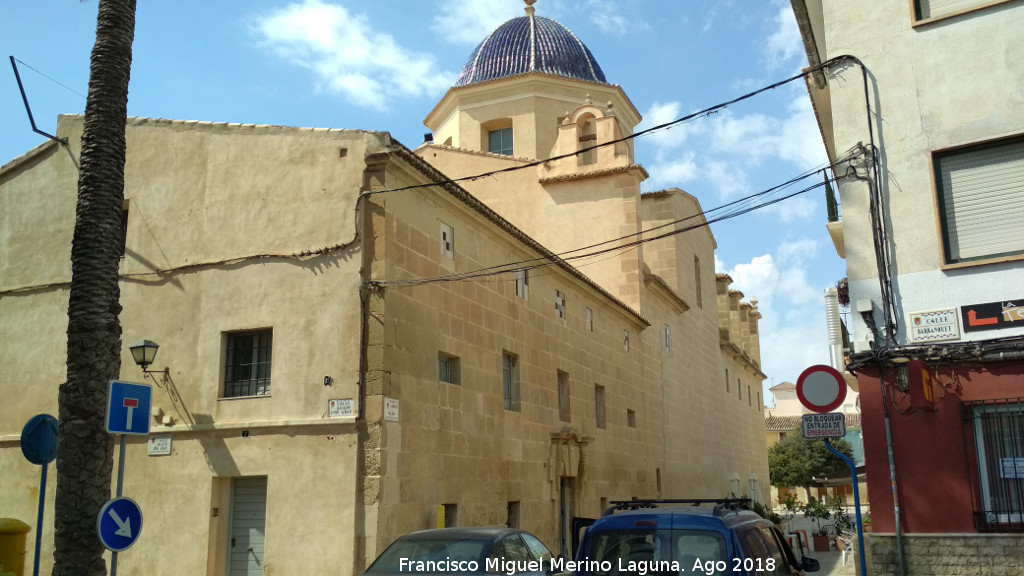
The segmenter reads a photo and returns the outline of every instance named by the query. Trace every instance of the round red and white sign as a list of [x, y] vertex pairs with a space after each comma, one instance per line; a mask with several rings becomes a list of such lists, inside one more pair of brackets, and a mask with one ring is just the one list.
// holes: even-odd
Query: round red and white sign
[[799, 377], [796, 386], [797, 395], [801, 403], [809, 410], [820, 413], [830, 412], [842, 405], [846, 398], [847, 388], [845, 380], [837, 370], [829, 366], [823, 365], [815, 365], [804, 370]]

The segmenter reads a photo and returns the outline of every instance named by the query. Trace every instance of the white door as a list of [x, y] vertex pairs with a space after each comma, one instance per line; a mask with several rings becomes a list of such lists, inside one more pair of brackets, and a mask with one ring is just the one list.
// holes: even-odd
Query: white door
[[233, 481], [232, 490], [231, 521], [230, 536], [228, 556], [229, 560], [228, 576], [262, 576], [263, 572], [266, 508], [267, 480], [264, 476], [258, 478], [238, 478]]

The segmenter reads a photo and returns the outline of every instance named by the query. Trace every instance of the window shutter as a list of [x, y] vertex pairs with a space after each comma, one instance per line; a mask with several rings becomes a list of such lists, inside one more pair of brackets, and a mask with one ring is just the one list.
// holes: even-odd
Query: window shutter
[[917, 0], [918, 14], [918, 19], [927, 19], [939, 17], [964, 11], [980, 6], [991, 3], [992, 0]]
[[1024, 140], [1017, 140], [1008, 144], [992, 146], [936, 157], [936, 168], [947, 238], [947, 258], [950, 263], [1024, 252]]

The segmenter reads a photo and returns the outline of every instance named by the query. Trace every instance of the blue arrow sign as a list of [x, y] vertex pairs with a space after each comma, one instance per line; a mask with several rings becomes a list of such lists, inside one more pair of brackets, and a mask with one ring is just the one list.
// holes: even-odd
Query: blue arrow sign
[[106, 418], [106, 429], [109, 433], [116, 434], [145, 435], [149, 434], [150, 424], [151, 395], [152, 391], [151, 385], [110, 380]]
[[97, 530], [101, 543], [108, 549], [114, 552], [121, 552], [132, 546], [139, 536], [142, 526], [142, 513], [138, 505], [132, 499], [120, 497], [109, 500], [101, 508], [97, 521]]

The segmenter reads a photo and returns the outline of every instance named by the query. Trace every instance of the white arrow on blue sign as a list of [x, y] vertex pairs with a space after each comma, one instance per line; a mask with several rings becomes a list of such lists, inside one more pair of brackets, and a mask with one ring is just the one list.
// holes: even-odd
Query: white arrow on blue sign
[[142, 526], [142, 515], [140, 507], [132, 499], [120, 497], [108, 500], [101, 509], [97, 521], [97, 530], [101, 543], [108, 549], [115, 552], [121, 552], [132, 546], [139, 536]]
[[113, 434], [148, 435], [150, 428], [150, 417], [152, 389], [150, 385], [112, 380], [109, 384], [108, 402], [106, 417], [106, 430]]

